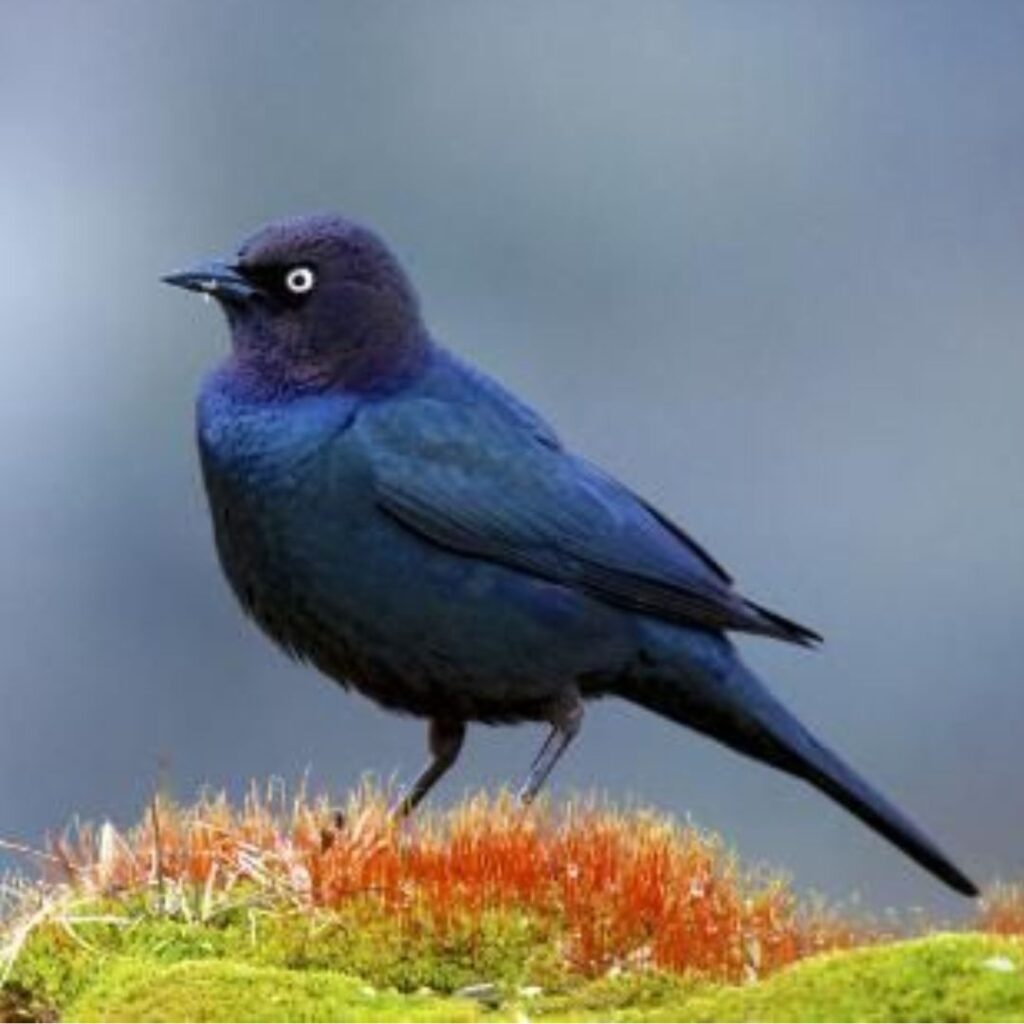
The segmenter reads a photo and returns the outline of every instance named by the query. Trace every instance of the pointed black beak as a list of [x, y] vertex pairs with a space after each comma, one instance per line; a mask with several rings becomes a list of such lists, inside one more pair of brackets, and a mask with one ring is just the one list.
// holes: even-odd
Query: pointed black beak
[[258, 290], [233, 266], [222, 260], [212, 260], [181, 271], [177, 271], [166, 275], [161, 278], [164, 283], [205, 294], [226, 302], [243, 302], [258, 294]]

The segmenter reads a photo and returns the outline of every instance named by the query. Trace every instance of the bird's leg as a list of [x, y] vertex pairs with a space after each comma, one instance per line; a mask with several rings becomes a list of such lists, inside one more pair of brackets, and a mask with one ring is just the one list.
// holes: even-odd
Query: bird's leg
[[552, 728], [533, 763], [526, 781], [519, 793], [520, 804], [529, 805], [540, 791], [555, 765], [580, 730], [584, 713], [584, 704], [576, 692], [571, 696], [555, 705], [550, 716]]
[[399, 819], [408, 816], [423, 799], [434, 785], [456, 761], [462, 746], [465, 734], [465, 722], [447, 719], [432, 719], [429, 726], [428, 741], [431, 758], [407, 792], [392, 810], [392, 818]]

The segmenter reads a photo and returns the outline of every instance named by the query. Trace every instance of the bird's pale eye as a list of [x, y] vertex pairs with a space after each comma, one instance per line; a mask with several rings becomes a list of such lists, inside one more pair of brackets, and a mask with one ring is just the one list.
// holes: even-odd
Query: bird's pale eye
[[316, 282], [316, 275], [312, 268], [308, 266], [301, 265], [290, 268], [285, 275], [285, 285], [289, 292], [295, 295], [305, 295], [312, 291]]

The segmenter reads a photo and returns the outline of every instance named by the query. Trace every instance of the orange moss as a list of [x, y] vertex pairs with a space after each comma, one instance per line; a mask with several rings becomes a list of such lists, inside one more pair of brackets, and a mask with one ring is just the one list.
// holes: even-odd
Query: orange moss
[[979, 911], [977, 925], [979, 930], [999, 935], [1024, 937], [1024, 884], [998, 884], [986, 893]]
[[158, 799], [140, 824], [127, 833], [85, 827], [51, 844], [51, 867], [76, 884], [101, 892], [134, 891], [163, 884], [186, 883], [207, 894], [227, 891], [242, 881], [296, 907], [339, 908], [356, 899], [369, 900], [403, 927], [464, 928], [491, 910], [522, 911], [559, 938], [564, 957], [574, 969], [592, 975], [618, 965], [698, 972], [731, 981], [764, 974], [823, 949], [846, 948], [873, 939], [867, 928], [821, 911], [801, 910], [784, 880], [743, 871], [717, 838], [644, 811], [621, 812], [589, 800], [554, 809], [544, 803], [525, 812], [508, 797], [470, 799], [444, 813], [424, 813], [398, 827], [390, 823], [383, 794], [368, 787], [352, 795], [341, 813], [301, 792], [289, 799], [280, 787], [254, 788], [239, 809], [222, 796], [204, 797], [187, 809]]

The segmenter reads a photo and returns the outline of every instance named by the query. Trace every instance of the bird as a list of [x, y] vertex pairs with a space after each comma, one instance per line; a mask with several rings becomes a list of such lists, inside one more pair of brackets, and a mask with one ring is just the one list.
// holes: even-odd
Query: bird
[[219, 562], [244, 612], [284, 651], [389, 710], [426, 719], [429, 760], [395, 807], [396, 817], [410, 814], [458, 759], [468, 724], [542, 723], [550, 728], [518, 794], [528, 805], [581, 729], [586, 702], [611, 695], [633, 703], [816, 787], [959, 894], [977, 896], [978, 888], [921, 829], [805, 728], [741, 659], [729, 634], [753, 634], [811, 648], [822, 639], [816, 632], [743, 596], [724, 568], [679, 525], [614, 477], [571, 450], [542, 416], [492, 378], [443, 347], [426, 326], [417, 292], [398, 259], [375, 231], [337, 213], [318, 213], [276, 221], [257, 230], [235, 252], [164, 276], [165, 283], [213, 297], [226, 315], [231, 339], [230, 353], [203, 381], [195, 407], [198, 447]]

